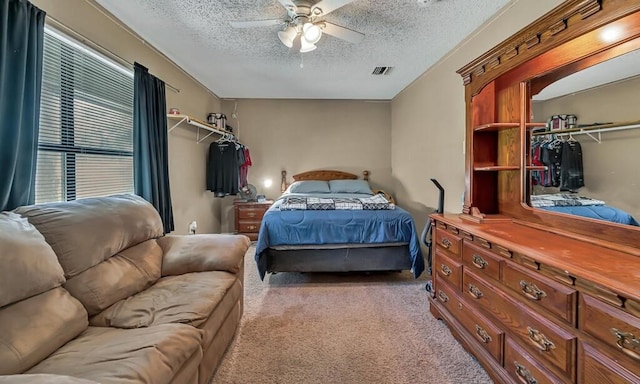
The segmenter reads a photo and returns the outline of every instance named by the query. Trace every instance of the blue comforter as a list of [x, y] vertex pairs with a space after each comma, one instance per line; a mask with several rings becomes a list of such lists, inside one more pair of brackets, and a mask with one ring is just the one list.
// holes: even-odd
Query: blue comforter
[[[281, 211], [279, 207], [282, 201], [281, 199], [274, 203], [265, 214], [262, 222], [256, 247], [256, 253], [255, 257], [260, 277], [264, 278], [266, 271], [266, 248], [282, 245], [358, 244], [393, 243], [401, 242], [408, 243], [412, 261], [412, 272], [416, 278], [422, 273], [425, 267], [416, 229], [413, 219], [407, 211], [398, 207], [388, 210], [303, 210]], [[361, 195], [335, 195], [331, 197], [364, 197]]]
[[562, 213], [575, 215], [617, 223], [638, 226], [639, 224], [630, 214], [620, 209], [606, 205], [593, 205], [591, 206], [568, 206], [546, 207], [539, 207], [542, 209]]

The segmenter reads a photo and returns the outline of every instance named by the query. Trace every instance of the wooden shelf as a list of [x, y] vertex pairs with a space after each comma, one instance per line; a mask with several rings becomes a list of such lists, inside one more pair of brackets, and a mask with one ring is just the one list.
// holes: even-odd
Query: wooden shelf
[[[210, 136], [214, 134], [223, 135], [227, 135], [234, 136], [229, 132], [225, 131], [203, 121], [199, 120], [187, 115], [179, 114], [167, 114], [167, 118], [171, 120], [178, 120], [173, 126], [168, 129], [168, 132], [170, 132], [182, 123], [194, 126], [198, 128], [198, 133], [197, 142], [199, 143]], [[208, 134], [201, 138], [200, 137], [200, 129], [210, 132]]]
[[495, 171], [514, 170], [518, 170], [521, 168], [518, 166], [507, 166], [487, 165], [489, 166], [481, 165], [477, 165], [479, 166], [474, 166], [474, 171]]
[[547, 126], [547, 124], [545, 123], [526, 123], [526, 127], [527, 129], [542, 128], [546, 128]]
[[473, 129], [475, 132], [479, 132], [484, 131], [484, 132], [497, 131], [504, 129], [515, 128], [519, 127], [521, 125], [518, 123], [488, 123], [490, 124], [486, 124], [474, 127]]

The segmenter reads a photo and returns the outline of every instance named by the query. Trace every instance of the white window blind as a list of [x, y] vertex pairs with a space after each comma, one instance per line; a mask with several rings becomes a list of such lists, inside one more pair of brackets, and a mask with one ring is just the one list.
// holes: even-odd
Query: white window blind
[[133, 192], [133, 71], [119, 66], [106, 58], [47, 28], [44, 37], [44, 55], [36, 186], [36, 203], [74, 200], [80, 198]]

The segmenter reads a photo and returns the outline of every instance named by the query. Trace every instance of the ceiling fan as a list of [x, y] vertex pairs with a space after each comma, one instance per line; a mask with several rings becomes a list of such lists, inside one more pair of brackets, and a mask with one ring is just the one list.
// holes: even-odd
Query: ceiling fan
[[287, 11], [286, 17], [282, 19], [277, 19], [242, 21], [230, 21], [231, 26], [235, 28], [248, 28], [279, 25], [283, 28], [278, 32], [278, 36], [283, 44], [297, 52], [311, 52], [317, 48], [316, 44], [324, 33], [352, 43], [359, 43], [364, 38], [364, 34], [323, 20], [322, 17], [335, 10], [355, 0], [322, 0], [318, 2], [311, 0], [277, 0], [284, 6]]

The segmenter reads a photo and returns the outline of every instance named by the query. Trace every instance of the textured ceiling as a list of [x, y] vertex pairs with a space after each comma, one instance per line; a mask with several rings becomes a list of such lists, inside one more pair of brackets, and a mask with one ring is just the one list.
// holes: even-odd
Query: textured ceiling
[[[365, 37], [361, 43], [353, 44], [325, 34], [317, 44], [317, 50], [305, 54], [291, 53], [278, 39], [279, 26], [260, 27], [251, 29], [233, 29], [228, 21], [253, 20], [284, 18], [287, 12], [277, 0], [95, 0], [102, 6], [220, 97], [225, 98], [368, 99], [388, 100], [392, 98], [434, 64], [472, 32], [507, 4], [510, 0], [356, 0], [326, 15], [321, 19], [364, 33]], [[393, 66], [388, 75], [376, 76], [371, 74], [376, 66]]]

